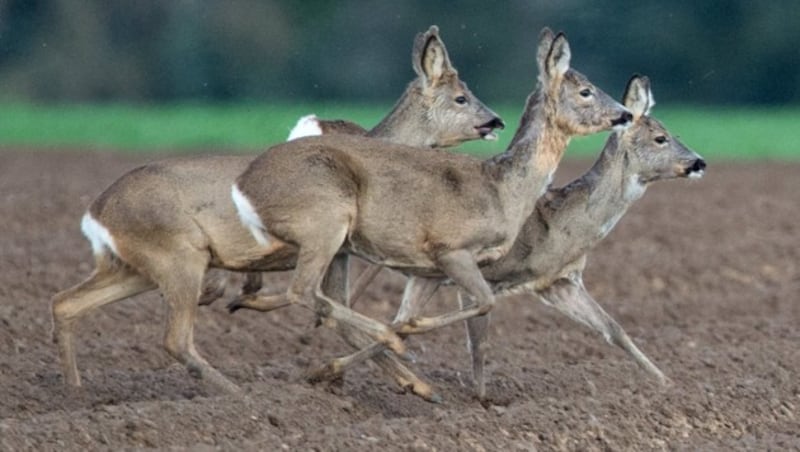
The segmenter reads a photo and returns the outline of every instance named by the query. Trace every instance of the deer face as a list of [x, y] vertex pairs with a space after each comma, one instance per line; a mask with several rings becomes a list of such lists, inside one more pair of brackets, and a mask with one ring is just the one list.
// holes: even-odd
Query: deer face
[[604, 92], [592, 84], [585, 76], [574, 70], [570, 69], [564, 76], [559, 88], [557, 96], [558, 110], [557, 121], [560, 128], [570, 134], [583, 135], [591, 134], [610, 129], [622, 129], [629, 125], [633, 117], [631, 112]]
[[646, 116], [642, 116], [629, 128], [620, 134], [620, 145], [629, 150], [627, 154], [628, 169], [638, 174], [640, 182], [648, 183], [653, 181], [680, 177], [701, 178], [704, 174], [706, 163], [700, 156], [685, 146], [676, 138], [672, 136], [660, 122], [653, 118]]
[[557, 126], [568, 135], [585, 135], [615, 128], [622, 128], [628, 125], [633, 117], [630, 111], [594, 85], [583, 75], [570, 67], [571, 51], [564, 33], [553, 36], [549, 28], [542, 31], [537, 55], [540, 77], [540, 82], [547, 93]]
[[659, 121], [648, 116], [651, 108], [655, 104], [650, 87], [649, 78], [641, 76], [634, 76], [629, 83], [625, 95], [625, 104], [632, 112], [634, 116], [633, 124], [626, 130], [618, 132], [619, 148], [626, 150], [627, 170], [634, 172], [643, 184], [658, 180], [680, 177], [699, 178], [703, 176], [706, 163], [701, 157], [681, 143], [677, 138], [673, 137]]
[[413, 98], [418, 102], [427, 132], [431, 135], [430, 140], [437, 147], [446, 147], [455, 146], [466, 141], [478, 139], [497, 139], [493, 129], [504, 129], [504, 123], [501, 118], [478, 99], [459, 78], [457, 72], [450, 62], [445, 46], [438, 34], [438, 27], [432, 26], [427, 32], [417, 36], [412, 57], [412, 64], [418, 76], [419, 89]]
[[436, 137], [437, 146], [441, 147], [454, 146], [468, 140], [481, 139], [492, 140], [497, 139], [494, 129], [503, 129], [505, 125], [501, 118], [484, 104], [471, 92], [463, 81], [459, 80], [457, 74], [453, 74], [451, 80], [429, 90], [425, 95], [425, 115], [428, 127], [433, 130]]

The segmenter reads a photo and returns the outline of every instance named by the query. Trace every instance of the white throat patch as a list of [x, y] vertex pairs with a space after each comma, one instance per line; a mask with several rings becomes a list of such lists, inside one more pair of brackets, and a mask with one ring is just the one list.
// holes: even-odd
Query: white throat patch
[[645, 191], [646, 187], [641, 181], [638, 175], [631, 175], [625, 182], [623, 196], [626, 201], [632, 201], [637, 200], [642, 197]]

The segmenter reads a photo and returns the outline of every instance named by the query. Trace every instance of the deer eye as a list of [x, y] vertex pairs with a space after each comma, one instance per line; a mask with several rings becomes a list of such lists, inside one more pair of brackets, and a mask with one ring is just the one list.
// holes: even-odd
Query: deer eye
[[463, 104], [467, 103], [467, 98], [464, 96], [459, 96], [455, 98], [455, 102], [458, 104]]
[[579, 93], [582, 97], [587, 98], [591, 96], [592, 94], [591, 90], [589, 89], [584, 89], [579, 92]]
[[657, 136], [654, 140], [655, 142], [659, 144], [664, 144], [666, 141], [667, 143], [667, 138], [664, 136]]

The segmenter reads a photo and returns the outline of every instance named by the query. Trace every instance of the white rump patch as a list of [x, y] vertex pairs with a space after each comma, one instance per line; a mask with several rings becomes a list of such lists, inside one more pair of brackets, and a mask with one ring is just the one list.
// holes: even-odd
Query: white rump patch
[[119, 256], [117, 249], [112, 236], [106, 227], [104, 226], [93, 217], [90, 212], [86, 212], [81, 221], [81, 229], [86, 238], [90, 241], [92, 248], [93, 254], [97, 255], [102, 254], [109, 250], [114, 254]]
[[291, 131], [286, 141], [291, 141], [302, 137], [323, 135], [323, 132], [319, 124], [318, 118], [313, 114], [311, 114], [300, 118], [297, 123]]
[[243, 193], [239, 190], [237, 185], [233, 184], [231, 191], [231, 195], [238, 212], [241, 222], [247, 227], [258, 243], [265, 246], [269, 244], [269, 240], [266, 235], [266, 229], [251, 203]]

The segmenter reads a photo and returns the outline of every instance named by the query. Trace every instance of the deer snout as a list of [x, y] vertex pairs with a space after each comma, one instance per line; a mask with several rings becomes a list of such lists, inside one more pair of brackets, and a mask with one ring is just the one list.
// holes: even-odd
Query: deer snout
[[612, 120], [612, 125], [614, 128], [625, 127], [629, 125], [633, 120], [633, 114], [628, 111], [624, 111], [619, 118]]
[[481, 137], [482, 138], [488, 140], [492, 140], [497, 139], [497, 135], [493, 133], [493, 129], [504, 129], [505, 125], [502, 119], [496, 116], [494, 116], [491, 120], [479, 126], [476, 126], [476, 129]]
[[691, 166], [686, 168], [686, 176], [693, 178], [699, 178], [703, 177], [706, 166], [706, 162], [702, 158], [698, 158], [692, 162]]

